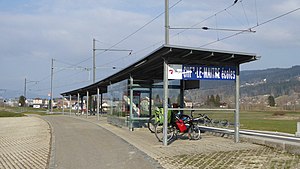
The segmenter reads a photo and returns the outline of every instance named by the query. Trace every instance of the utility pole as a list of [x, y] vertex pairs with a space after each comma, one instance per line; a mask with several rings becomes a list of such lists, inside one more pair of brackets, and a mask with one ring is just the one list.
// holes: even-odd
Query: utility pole
[[53, 111], [53, 72], [54, 66], [53, 68], [54, 63], [54, 59], [52, 57], [51, 64], [51, 84], [50, 99], [50, 113], [54, 112]]
[[[167, 146], [168, 142], [167, 141], [167, 134], [168, 116], [168, 74], [167, 70], [168, 66], [168, 62], [165, 57], [164, 60], [164, 64], [163, 62], [164, 72], [163, 81], [164, 99], [163, 105], [164, 113], [163, 131], [163, 145], [166, 146]], [[165, 45], [169, 45], [169, 0], [165, 0]]]
[[[126, 51], [124, 52], [129, 52], [129, 56], [131, 54], [132, 50], [124, 49], [115, 49], [111, 48], [101, 49], [96, 49], [96, 40], [97, 39], [93, 38], [93, 83], [97, 82], [96, 81], [96, 68], [97, 70], [96, 63], [96, 50], [105, 51], [103, 52], [108, 51], [112, 51], [122, 52]], [[113, 68], [114, 70], [114, 67]]]
[[95, 83], [96, 73], [96, 68], [95, 53], [96, 49], [95, 48], [95, 41], [96, 41], [94, 37], [93, 40], [93, 83]]
[[26, 100], [26, 86], [27, 82], [25, 77], [25, 83], [24, 92], [24, 96]]
[[[27, 99], [27, 83], [33, 83], [31, 82], [37, 83], [40, 81], [33, 81], [27, 80], [25, 77], [24, 90], [24, 94], [25, 102], [26, 102]], [[25, 108], [26, 107], [26, 103], [25, 104]]]
[[169, 26], [170, 28], [169, 23], [169, 0], [165, 0], [165, 45], [169, 45]]

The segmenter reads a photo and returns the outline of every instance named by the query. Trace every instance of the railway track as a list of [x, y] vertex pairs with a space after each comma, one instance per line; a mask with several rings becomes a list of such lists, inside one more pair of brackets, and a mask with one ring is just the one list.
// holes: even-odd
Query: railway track
[[[241, 136], [243, 135], [259, 137], [264, 138], [279, 140], [291, 142], [294, 142], [300, 144], [300, 139], [299, 137], [295, 137], [295, 135], [285, 133], [275, 132], [262, 131], [246, 130], [240, 130], [240, 134]], [[212, 127], [204, 126], [200, 126], [200, 130], [208, 131], [210, 132], [221, 133], [225, 134], [234, 135], [234, 131], [233, 129], [229, 129]]]

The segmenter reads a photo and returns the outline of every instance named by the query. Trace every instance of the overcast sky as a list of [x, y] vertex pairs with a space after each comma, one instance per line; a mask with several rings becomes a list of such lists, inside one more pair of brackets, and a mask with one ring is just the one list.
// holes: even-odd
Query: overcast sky
[[[108, 48], [125, 49], [134, 50], [130, 56], [128, 52], [107, 52], [97, 51], [96, 62], [97, 69], [96, 78], [100, 80], [143, 57], [164, 43], [164, 15], [162, 15], [133, 35], [123, 40], [128, 36], [156, 17], [164, 11], [164, 0], [158, 0], [31, 0], [0, 0], [0, 69], [1, 73], [0, 88], [15, 92], [15, 98], [24, 93], [25, 79], [27, 77], [27, 95], [34, 94], [45, 98], [50, 91], [50, 77], [51, 59], [54, 58], [54, 96], [59, 96], [59, 93], [87, 85], [92, 83], [92, 72], [79, 68], [92, 68], [92, 38], [97, 39], [96, 48]], [[241, 69], [246, 70], [273, 68], [285, 68], [300, 64], [299, 52], [300, 48], [300, 9], [287, 15], [263, 24], [266, 21], [296, 9], [300, 7], [300, 0], [240, 0], [232, 6], [234, 0], [170, 0], [170, 7], [178, 2], [170, 11], [170, 27], [195, 27], [200, 28], [204, 26], [219, 29], [235, 29], [240, 30], [252, 28], [255, 33], [247, 32], [222, 40], [224, 38], [236, 33], [227, 31], [181, 30], [170, 30], [170, 44], [197, 47], [254, 53], [263, 57], [258, 61], [243, 65]], [[0, 96], [4, 93], [2, 89]]]

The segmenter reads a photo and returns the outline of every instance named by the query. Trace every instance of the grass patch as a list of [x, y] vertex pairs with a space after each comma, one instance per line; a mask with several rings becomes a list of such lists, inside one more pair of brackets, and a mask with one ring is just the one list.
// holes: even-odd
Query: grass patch
[[18, 113], [6, 111], [0, 111], [0, 117], [19, 117], [26, 116], [22, 113]]
[[274, 111], [273, 116], [283, 116], [287, 113], [283, 112], [275, 112]]
[[290, 112], [274, 112], [270, 111], [272, 112], [241, 112], [240, 117], [241, 128], [243, 129], [264, 130], [269, 131], [282, 132], [294, 134], [296, 132], [297, 128], [297, 122], [299, 118], [300, 120], [300, 113]]
[[34, 114], [43, 116], [45, 115], [49, 115], [51, 114], [47, 114], [47, 110], [45, 109], [36, 109], [29, 107], [8, 107], [4, 108], [0, 108], [0, 117], [16, 117], [25, 116], [25, 114]]
[[[295, 134], [295, 133], [297, 129], [297, 122], [300, 122], [300, 112], [278, 111], [252, 111], [254, 112], [246, 111], [241, 111], [240, 114], [240, 119], [241, 129], [261, 130], [278, 132], [282, 132], [286, 133]], [[218, 120], [222, 120], [226, 119], [232, 123], [234, 123], [234, 113], [232, 112], [215, 112], [211, 111], [213, 112], [196, 112], [198, 113], [206, 113], [210, 118]], [[197, 117], [196, 113], [195, 111], [195, 117]]]
[[271, 120], [261, 119], [249, 120], [245, 120], [241, 119], [241, 124], [243, 124], [244, 125], [240, 128], [248, 129], [259, 130], [271, 131], [289, 133], [293, 134], [296, 132], [297, 128], [297, 121], [289, 120]]

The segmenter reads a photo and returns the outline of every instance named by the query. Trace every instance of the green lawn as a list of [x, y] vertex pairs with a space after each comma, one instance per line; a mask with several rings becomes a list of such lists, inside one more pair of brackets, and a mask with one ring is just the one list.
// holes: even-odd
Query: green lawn
[[295, 133], [297, 129], [297, 122], [300, 122], [300, 112], [241, 112], [240, 118], [241, 124], [241, 128], [244, 129], [264, 130], [269, 131], [274, 131], [295, 134]]
[[25, 107], [7, 107], [5, 108], [1, 107], [0, 110], [0, 117], [16, 117], [25, 116], [25, 114], [30, 114], [45, 115], [49, 115], [47, 114], [46, 113], [47, 109], [36, 109], [29, 107], [23, 108]]
[[19, 117], [26, 116], [22, 113], [18, 113], [6, 111], [0, 110], [0, 117]]
[[[241, 129], [262, 130], [268, 131], [283, 132], [287, 133], [296, 134], [295, 133], [297, 129], [297, 122], [300, 122], [300, 112], [286, 112], [288, 111], [276, 112], [269, 111], [263, 112], [246, 112], [242, 111], [241, 113], [240, 111], [240, 123]], [[233, 112], [205, 112], [207, 115], [213, 119], [221, 120], [225, 119], [230, 121], [232, 124], [234, 121], [234, 116]]]

